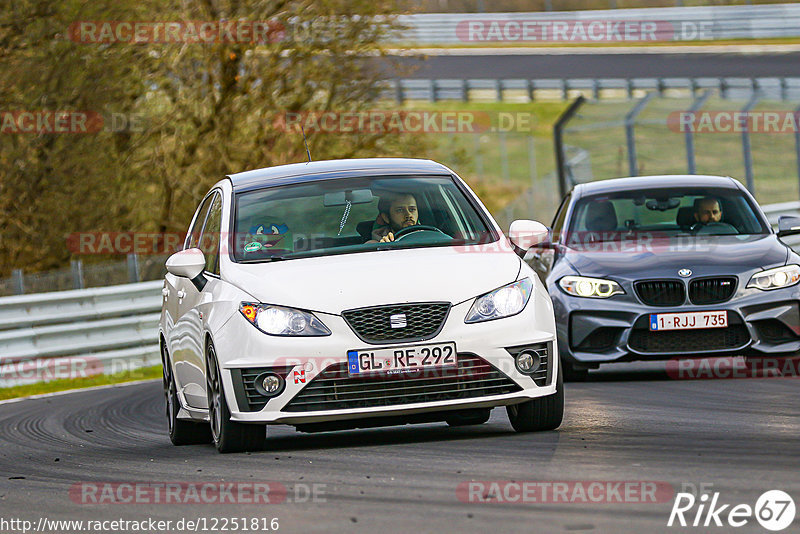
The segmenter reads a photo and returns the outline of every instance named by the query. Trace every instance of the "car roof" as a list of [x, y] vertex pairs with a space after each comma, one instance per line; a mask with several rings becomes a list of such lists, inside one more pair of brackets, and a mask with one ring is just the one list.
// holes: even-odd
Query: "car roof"
[[657, 175], [650, 176], [619, 178], [586, 183], [576, 185], [574, 189], [576, 196], [581, 196], [642, 189], [682, 187], [714, 187], [736, 189], [740, 189], [739, 183], [734, 178], [704, 175]]
[[382, 175], [449, 174], [453, 172], [443, 165], [430, 160], [405, 158], [366, 158], [362, 159], [343, 159], [290, 164], [259, 169], [228, 175], [236, 192], [269, 186], [308, 182], [327, 179], [369, 175]]

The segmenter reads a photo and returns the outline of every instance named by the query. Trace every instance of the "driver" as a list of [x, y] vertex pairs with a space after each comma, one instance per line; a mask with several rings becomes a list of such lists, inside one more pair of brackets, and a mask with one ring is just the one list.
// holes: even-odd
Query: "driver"
[[414, 196], [408, 192], [382, 196], [378, 204], [379, 214], [373, 226], [371, 243], [376, 242], [385, 242], [394, 241], [394, 233], [404, 228], [418, 224], [418, 214], [417, 203]]
[[722, 218], [722, 210], [718, 199], [708, 196], [695, 202], [695, 211], [694, 216], [696, 221], [704, 225], [711, 223], [720, 222]]

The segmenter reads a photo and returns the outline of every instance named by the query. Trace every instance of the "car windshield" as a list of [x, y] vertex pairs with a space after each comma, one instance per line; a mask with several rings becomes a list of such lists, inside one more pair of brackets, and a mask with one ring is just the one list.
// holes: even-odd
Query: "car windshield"
[[387, 249], [476, 244], [491, 242], [499, 238], [451, 177], [398, 176], [394, 177], [366, 177], [324, 180], [307, 183], [266, 188], [237, 194], [235, 200], [233, 258], [240, 262], [256, 262]]
[[647, 234], [650, 238], [700, 235], [707, 236], [769, 234], [769, 229], [763, 222], [746, 196], [740, 190], [721, 188], [661, 188], [657, 189], [618, 192], [581, 198], [576, 204], [571, 220], [567, 241], [574, 240], [582, 241], [582, 235], [592, 241], [610, 241], [622, 239], [632, 235]]

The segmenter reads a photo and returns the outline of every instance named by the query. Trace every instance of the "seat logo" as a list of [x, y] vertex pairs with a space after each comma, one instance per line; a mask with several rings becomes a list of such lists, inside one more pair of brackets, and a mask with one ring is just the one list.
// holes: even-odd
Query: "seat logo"
[[687, 268], [683, 268], [678, 271], [679, 276], [686, 278], [692, 275], [692, 271], [691, 270]]
[[390, 316], [390, 325], [392, 329], [405, 328], [407, 325], [406, 314], [396, 314]]

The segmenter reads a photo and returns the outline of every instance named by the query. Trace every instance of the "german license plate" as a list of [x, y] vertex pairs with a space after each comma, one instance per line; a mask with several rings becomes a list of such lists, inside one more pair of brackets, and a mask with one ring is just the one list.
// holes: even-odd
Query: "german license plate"
[[363, 350], [354, 350], [348, 351], [348, 371], [351, 376], [375, 373], [400, 374], [415, 370], [453, 367], [457, 366], [456, 347], [454, 342], [397, 347]]
[[668, 313], [650, 315], [650, 331], [699, 329], [718, 328], [724, 328], [728, 326], [728, 322], [727, 311], [706, 311], [702, 312]]

